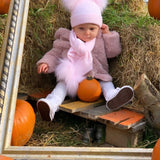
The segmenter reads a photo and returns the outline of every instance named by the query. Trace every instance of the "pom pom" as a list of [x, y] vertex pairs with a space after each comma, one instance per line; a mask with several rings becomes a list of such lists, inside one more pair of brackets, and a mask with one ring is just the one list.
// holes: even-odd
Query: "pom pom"
[[76, 5], [79, 5], [77, 4], [83, 1], [84, 3], [87, 2], [92, 2], [90, 3], [94, 2], [98, 5], [102, 13], [103, 9], [104, 10], [108, 3], [108, 0], [62, 0], [62, 2], [65, 8], [69, 10], [71, 13], [73, 9], [74, 9]]
[[79, 1], [80, 0], [62, 0], [62, 4], [63, 4], [65, 8], [71, 12], [75, 7]]
[[102, 12], [108, 4], [108, 0], [91, 0], [94, 2], [98, 5], [101, 11]]

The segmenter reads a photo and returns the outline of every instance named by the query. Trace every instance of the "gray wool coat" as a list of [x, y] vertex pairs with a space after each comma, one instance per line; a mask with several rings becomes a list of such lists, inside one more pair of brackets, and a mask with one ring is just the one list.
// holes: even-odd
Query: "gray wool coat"
[[[112, 78], [110, 74], [109, 73], [109, 69], [107, 59], [115, 57], [120, 54], [121, 50], [120, 38], [118, 33], [114, 31], [110, 32], [113, 34], [102, 34], [102, 33], [100, 30], [96, 39], [95, 45], [92, 51], [93, 61], [93, 69], [88, 74], [99, 80], [106, 81], [112, 81]], [[41, 63], [47, 63], [49, 67], [49, 69], [47, 73], [51, 73], [55, 71], [56, 67], [59, 63], [59, 59], [62, 59], [67, 57], [67, 53], [70, 48], [71, 47], [69, 42], [70, 30], [63, 28], [61, 28], [57, 30], [55, 34], [55, 40], [53, 43], [53, 48], [44, 55], [37, 63], [38, 66]]]

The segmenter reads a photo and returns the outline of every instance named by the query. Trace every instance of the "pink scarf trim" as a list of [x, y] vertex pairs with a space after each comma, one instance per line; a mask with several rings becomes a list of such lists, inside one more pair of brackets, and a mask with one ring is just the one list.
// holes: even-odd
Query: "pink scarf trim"
[[93, 66], [93, 60], [91, 51], [93, 50], [95, 43], [96, 38], [88, 42], [84, 42], [77, 38], [75, 34], [72, 29], [70, 36], [70, 41], [71, 47], [68, 52], [67, 54], [67, 58], [63, 59], [60, 59], [60, 63], [59, 64], [56, 68], [55, 73], [58, 81], [64, 81], [66, 85], [68, 95], [72, 96], [70, 97], [74, 97], [76, 96], [79, 83], [80, 82], [85, 78], [86, 78], [85, 74], [92, 70]]

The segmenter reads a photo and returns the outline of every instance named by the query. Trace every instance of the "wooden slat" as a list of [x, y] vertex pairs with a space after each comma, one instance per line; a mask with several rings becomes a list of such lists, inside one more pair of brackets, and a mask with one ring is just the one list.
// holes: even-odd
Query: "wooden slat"
[[111, 113], [109, 113], [98, 117], [101, 119], [107, 123], [107, 122], [113, 125], [117, 125], [122, 128], [127, 129], [128, 129], [139, 122], [143, 120], [144, 116], [143, 114], [132, 111], [126, 109], [122, 109]]
[[73, 102], [60, 105], [60, 110], [67, 111], [65, 112], [73, 113], [77, 112], [82, 111], [93, 108], [97, 106], [103, 105], [105, 103], [104, 99], [100, 99], [94, 102], [89, 103], [80, 101], [77, 101]]
[[114, 125], [121, 123], [119, 122], [123, 122], [123, 121], [128, 119], [129, 117], [128, 110], [124, 109], [126, 110], [122, 109], [124, 110], [120, 110], [109, 113], [98, 117], [107, 121], [105, 122], [109, 122]]
[[92, 120], [96, 120], [98, 117], [107, 113], [108, 113], [108, 111], [105, 106], [106, 105], [101, 105], [103, 106], [97, 106], [97, 107], [82, 111], [78, 112], [75, 113], [75, 115], [88, 119]]
[[131, 116], [128, 120], [122, 122], [119, 124], [120, 126], [125, 128], [129, 128], [136, 124], [141, 122], [144, 118], [144, 115], [142, 114], [138, 114], [140, 113], [136, 114], [134, 117], [134, 114], [132, 118]]

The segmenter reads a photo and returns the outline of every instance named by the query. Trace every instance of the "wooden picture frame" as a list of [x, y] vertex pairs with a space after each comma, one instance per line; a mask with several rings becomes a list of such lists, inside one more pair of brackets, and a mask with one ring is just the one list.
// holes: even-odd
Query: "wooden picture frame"
[[11, 157], [15, 159], [35, 159], [33, 160], [45, 159], [60, 160], [67, 159], [69, 160], [74, 159], [85, 160], [92, 159], [92, 160], [96, 159], [125, 160], [150, 160], [151, 158], [152, 149], [132, 148], [123, 148], [101, 147], [43, 147], [37, 146], [39, 147], [29, 146], [10, 146], [11, 141], [12, 129], [16, 102], [18, 89], [19, 79], [20, 75], [22, 58], [26, 27], [29, 5], [29, 0], [11, 0], [11, 1], [6, 28], [6, 32], [1, 54], [0, 55], [0, 154]]

